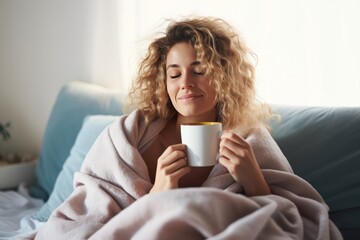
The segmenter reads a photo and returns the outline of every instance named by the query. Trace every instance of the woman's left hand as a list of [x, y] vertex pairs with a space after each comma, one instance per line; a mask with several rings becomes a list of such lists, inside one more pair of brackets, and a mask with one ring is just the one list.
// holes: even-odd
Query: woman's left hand
[[229, 131], [225, 131], [221, 138], [219, 151], [220, 155], [219, 162], [225, 167], [226, 167], [234, 179], [244, 187], [245, 194], [249, 196], [270, 194], [271, 193], [268, 185], [265, 180], [252, 149], [251, 145], [242, 137], [234, 133]]

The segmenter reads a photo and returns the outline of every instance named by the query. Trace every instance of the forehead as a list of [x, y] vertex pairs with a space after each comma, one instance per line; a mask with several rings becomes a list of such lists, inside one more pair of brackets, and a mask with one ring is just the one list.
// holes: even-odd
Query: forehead
[[195, 61], [196, 61], [196, 52], [193, 46], [189, 43], [184, 42], [180, 42], [172, 46], [167, 54], [166, 61], [166, 66], [177, 64], [178, 65], [189, 65]]

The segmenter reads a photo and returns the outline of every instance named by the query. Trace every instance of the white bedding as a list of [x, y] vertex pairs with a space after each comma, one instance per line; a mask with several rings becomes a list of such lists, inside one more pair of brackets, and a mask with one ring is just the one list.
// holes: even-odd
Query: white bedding
[[43, 223], [38, 221], [33, 217], [36, 213], [44, 204], [43, 200], [37, 199], [30, 197], [28, 193], [28, 189], [22, 184], [21, 184], [16, 191], [12, 190], [6, 191], [0, 191], [0, 239], [14, 239], [24, 234], [28, 235], [30, 233], [39, 228]]

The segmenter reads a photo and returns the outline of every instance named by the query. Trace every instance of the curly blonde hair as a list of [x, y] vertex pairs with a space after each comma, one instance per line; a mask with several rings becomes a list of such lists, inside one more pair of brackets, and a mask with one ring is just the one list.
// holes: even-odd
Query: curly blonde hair
[[135, 106], [142, 111], [147, 122], [155, 118], [169, 119], [176, 111], [171, 102], [166, 90], [166, 57], [171, 47], [180, 42], [187, 42], [193, 45], [200, 62], [205, 65], [207, 75], [210, 76], [210, 83], [217, 93], [217, 106], [219, 119], [223, 124], [223, 128], [227, 130], [239, 130], [243, 132], [248, 132], [251, 128], [259, 125], [259, 124], [269, 128], [268, 121], [272, 114], [269, 106], [256, 100], [256, 96], [254, 82], [254, 67], [249, 58], [254, 56], [244, 43], [237, 32], [227, 23], [223, 19], [205, 17], [201, 18], [197, 17], [178, 21], [171, 21], [164, 34], [152, 41], [145, 56], [141, 61], [137, 76], [128, 95], [129, 105]]

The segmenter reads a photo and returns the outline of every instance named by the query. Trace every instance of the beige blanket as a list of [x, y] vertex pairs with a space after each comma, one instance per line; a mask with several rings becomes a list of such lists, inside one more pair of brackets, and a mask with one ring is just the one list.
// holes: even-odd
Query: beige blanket
[[201, 188], [186, 188], [151, 194], [147, 194], [152, 186], [146, 165], [140, 155], [152, 142], [166, 124], [158, 119], [146, 127], [139, 116], [139, 112], [135, 111], [128, 116], [124, 116], [112, 124], [101, 134], [88, 154], [81, 169], [74, 177], [75, 192], [51, 216], [49, 220], [33, 238], [40, 239], [189, 239], [342, 239], [338, 230], [328, 217], [328, 207], [314, 188], [304, 180], [294, 175], [288, 162], [266, 129], [257, 129], [246, 138], [252, 146], [263, 173], [272, 191], [272, 195], [251, 197], [247, 197], [241, 194], [242, 188], [220, 164], [216, 165]]

